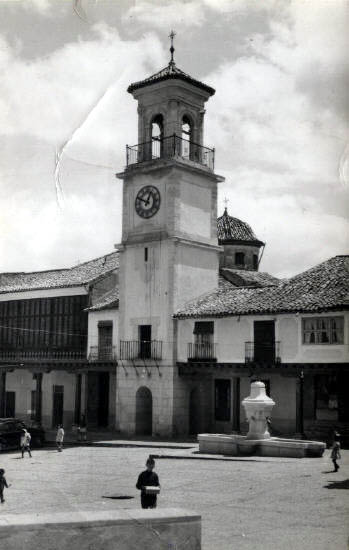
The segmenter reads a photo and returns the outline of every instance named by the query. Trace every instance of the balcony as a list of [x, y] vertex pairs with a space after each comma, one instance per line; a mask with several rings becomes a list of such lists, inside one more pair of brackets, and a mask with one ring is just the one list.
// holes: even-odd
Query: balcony
[[281, 363], [280, 348], [281, 341], [267, 342], [245, 342], [245, 363], [269, 363], [274, 364]]
[[17, 349], [15, 350], [0, 350], [0, 361], [22, 361], [27, 360], [31, 361], [62, 360], [81, 360], [86, 359], [86, 352], [82, 350], [39, 349], [33, 350]]
[[89, 350], [88, 361], [116, 361], [117, 357], [116, 346], [90, 346]]
[[145, 360], [149, 359], [156, 360], [162, 360], [162, 341], [153, 340], [151, 341], [139, 340], [137, 341], [120, 341], [120, 359], [133, 361], [139, 359]]
[[180, 158], [198, 163], [214, 171], [214, 160], [215, 152], [214, 150], [185, 139], [174, 134], [164, 138], [152, 138], [154, 140], [130, 146], [126, 145], [126, 155], [127, 167], [133, 165], [157, 159], [163, 159]]
[[188, 362], [217, 362], [216, 354], [216, 350], [217, 344], [213, 343], [188, 343]]

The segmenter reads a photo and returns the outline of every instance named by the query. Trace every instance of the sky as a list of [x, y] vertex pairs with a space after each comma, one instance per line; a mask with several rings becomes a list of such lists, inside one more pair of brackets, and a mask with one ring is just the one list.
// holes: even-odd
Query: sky
[[348, 143], [348, 1], [334, 0], [0, 0], [0, 272], [42, 270], [70, 266], [110, 252], [121, 239], [121, 212], [122, 182], [114, 176], [125, 167], [125, 145], [137, 143], [137, 102], [126, 92], [128, 84], [151, 75], [167, 65], [169, 58], [169, 32], [175, 30], [175, 60], [178, 67], [217, 90], [206, 106], [205, 145], [216, 148], [216, 172], [227, 179], [219, 184], [218, 215], [222, 214], [227, 198], [229, 214], [249, 223], [266, 246], [260, 269], [281, 277], [292, 276], [335, 255], [348, 253], [349, 148]]

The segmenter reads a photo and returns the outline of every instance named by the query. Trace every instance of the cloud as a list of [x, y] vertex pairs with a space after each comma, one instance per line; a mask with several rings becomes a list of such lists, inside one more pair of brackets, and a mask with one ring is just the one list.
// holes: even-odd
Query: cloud
[[123, 17], [124, 22], [136, 21], [143, 24], [149, 25], [153, 28], [169, 31], [171, 26], [189, 27], [200, 26], [204, 23], [205, 16], [202, 4], [196, 0], [188, 2], [184, 1], [173, 2], [173, 0], [165, 2], [142, 0], [134, 4]]

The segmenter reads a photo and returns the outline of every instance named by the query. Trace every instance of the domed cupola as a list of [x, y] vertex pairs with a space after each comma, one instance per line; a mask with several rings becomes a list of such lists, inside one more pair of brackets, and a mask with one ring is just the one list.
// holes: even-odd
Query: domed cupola
[[217, 225], [218, 243], [224, 247], [220, 256], [220, 268], [226, 268], [252, 270], [258, 271], [260, 250], [265, 244], [257, 238], [252, 229], [247, 223], [237, 218], [233, 217], [228, 214], [227, 208], [225, 208], [223, 215], [217, 219]]

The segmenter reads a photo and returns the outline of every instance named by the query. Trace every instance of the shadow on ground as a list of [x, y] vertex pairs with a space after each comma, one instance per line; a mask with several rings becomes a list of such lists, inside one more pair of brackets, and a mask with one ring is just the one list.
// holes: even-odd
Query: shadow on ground
[[329, 484], [324, 486], [324, 488], [331, 489], [349, 489], [349, 479], [345, 479], [347, 480], [337, 481], [329, 481]]

